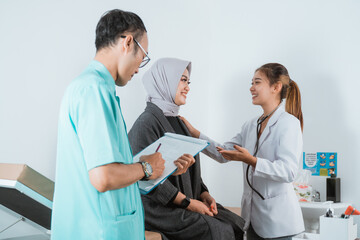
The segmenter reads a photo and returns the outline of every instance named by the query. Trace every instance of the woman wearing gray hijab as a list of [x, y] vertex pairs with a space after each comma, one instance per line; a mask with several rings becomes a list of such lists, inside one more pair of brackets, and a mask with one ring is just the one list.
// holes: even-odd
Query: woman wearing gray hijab
[[[215, 200], [209, 193], [201, 177], [199, 155], [196, 155], [194, 164], [183, 174], [171, 176], [147, 195], [141, 195], [145, 212], [145, 230], [160, 232], [164, 240], [171, 239], [218, 240], [243, 239], [243, 230], [244, 220], [219, 204]], [[165, 132], [170, 132], [190, 136], [189, 131], [178, 116], [180, 106], [185, 104], [190, 82], [191, 62], [173, 58], [162, 58], [155, 62], [152, 66], [143, 76], [143, 83], [148, 94], [147, 99], [147, 106], [145, 110], [138, 118], [128, 134], [133, 153], [135, 155], [152, 143], [163, 136]]]

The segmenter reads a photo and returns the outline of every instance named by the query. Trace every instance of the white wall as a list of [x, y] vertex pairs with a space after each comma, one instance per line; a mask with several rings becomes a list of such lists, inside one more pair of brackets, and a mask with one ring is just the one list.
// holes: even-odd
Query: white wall
[[[0, 8], [0, 162], [26, 163], [49, 178], [54, 179], [58, 112], [61, 98], [68, 83], [83, 70], [95, 54], [94, 40], [97, 21], [106, 10], [118, 8], [135, 12], [141, 16], [148, 30], [150, 55], [153, 60], [163, 57], [177, 57], [191, 60], [193, 64], [191, 91], [187, 105], [182, 108], [181, 113], [200, 129], [219, 141], [225, 141], [235, 134], [246, 120], [260, 114], [260, 108], [252, 105], [249, 90], [252, 74], [256, 68], [267, 62], [280, 62], [288, 68], [291, 76], [299, 85], [302, 92], [305, 123], [304, 134], [304, 151], [337, 151], [339, 175], [342, 179], [342, 200], [360, 206], [359, 176], [360, 137], [358, 96], [360, 59], [360, 2], [355, 0], [317, 0], [296, 0], [208, 1], [165, 1], [89, 1], [1, 0]], [[224, 205], [239, 206], [243, 183], [240, 163], [232, 163], [221, 165], [202, 155], [203, 178], [213, 195]], [[118, 90], [128, 130], [144, 108], [145, 91], [142, 86], [141, 77], [148, 65], [125, 87]], [[312, 181], [325, 199], [325, 177], [313, 177]]]

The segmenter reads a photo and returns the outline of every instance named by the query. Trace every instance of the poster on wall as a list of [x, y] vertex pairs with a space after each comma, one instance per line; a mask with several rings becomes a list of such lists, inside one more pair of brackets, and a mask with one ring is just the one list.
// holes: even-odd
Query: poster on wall
[[333, 174], [337, 175], [337, 153], [335, 152], [327, 152], [305, 153], [304, 151], [303, 156], [303, 169], [311, 171], [313, 176], [329, 176]]

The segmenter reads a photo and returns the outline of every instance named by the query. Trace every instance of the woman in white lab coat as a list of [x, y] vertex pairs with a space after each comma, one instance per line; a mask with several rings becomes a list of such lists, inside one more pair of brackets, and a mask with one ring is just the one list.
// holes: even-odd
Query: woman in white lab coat
[[[210, 142], [210, 146], [203, 151], [208, 156], [222, 163], [232, 160], [242, 162], [244, 171], [244, 191], [242, 199], [242, 217], [246, 220], [245, 227], [247, 231], [247, 240], [258, 239], [291, 239], [292, 236], [304, 231], [304, 225], [300, 207], [292, 185], [302, 154], [302, 136], [303, 120], [301, 108], [301, 98], [299, 89], [296, 83], [290, 79], [287, 69], [279, 63], [270, 63], [262, 66], [255, 71], [250, 90], [253, 104], [262, 106], [263, 114], [245, 123], [240, 133], [224, 144], [219, 144], [198, 131], [184, 118], [182, 118], [193, 137], [204, 139]], [[286, 98], [286, 103], [281, 102]]]

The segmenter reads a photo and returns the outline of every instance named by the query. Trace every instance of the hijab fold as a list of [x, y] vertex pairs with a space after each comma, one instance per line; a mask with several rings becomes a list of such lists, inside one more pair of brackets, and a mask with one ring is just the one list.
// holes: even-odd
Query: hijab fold
[[175, 98], [179, 82], [184, 71], [188, 69], [190, 76], [191, 70], [191, 62], [174, 58], [161, 58], [154, 63], [148, 71], [146, 71], [143, 77], [143, 83], [148, 95], [147, 94], [146, 102], [151, 102], [158, 106], [163, 112], [165, 116], [178, 116], [180, 106], [175, 104]]

